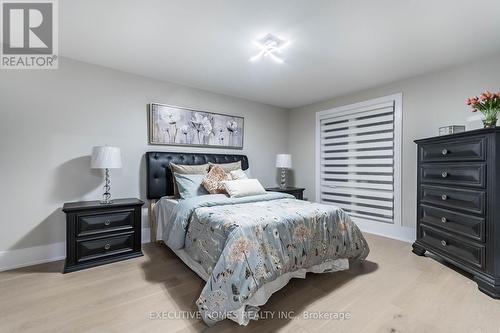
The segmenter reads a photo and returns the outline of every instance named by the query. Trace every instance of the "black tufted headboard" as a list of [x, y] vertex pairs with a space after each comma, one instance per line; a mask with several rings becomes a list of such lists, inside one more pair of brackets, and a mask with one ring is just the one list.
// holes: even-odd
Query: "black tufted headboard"
[[170, 196], [174, 194], [173, 185], [173, 176], [169, 166], [169, 163], [193, 165], [205, 164], [209, 162], [216, 163], [227, 163], [241, 161], [243, 170], [247, 170], [249, 165], [247, 156], [243, 155], [210, 154], [196, 153], [162, 152], [147, 152], [145, 156], [146, 157], [147, 179], [147, 199], [159, 199], [164, 196]]

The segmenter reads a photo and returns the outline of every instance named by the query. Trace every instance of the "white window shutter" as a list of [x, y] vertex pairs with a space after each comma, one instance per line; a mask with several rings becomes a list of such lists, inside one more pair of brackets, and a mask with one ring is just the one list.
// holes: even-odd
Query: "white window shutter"
[[399, 144], [395, 144], [398, 137], [397, 133], [396, 108], [395, 101], [390, 99], [373, 103], [359, 103], [351, 108], [345, 107], [319, 113], [317, 120], [317, 154], [318, 162], [317, 199], [321, 203], [334, 205], [341, 208], [350, 214], [354, 220], [360, 220], [373, 222], [394, 223], [396, 210], [395, 201], [396, 183], [399, 187], [400, 181], [395, 182], [395, 176], [399, 178], [399, 171], [395, 174], [395, 157], [399, 157]]

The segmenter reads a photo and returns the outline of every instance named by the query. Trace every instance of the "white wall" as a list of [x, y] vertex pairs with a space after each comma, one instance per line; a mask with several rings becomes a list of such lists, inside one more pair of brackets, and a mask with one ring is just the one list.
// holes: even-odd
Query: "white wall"
[[315, 200], [315, 154], [314, 150], [315, 130], [315, 112], [400, 92], [403, 92], [403, 129], [402, 162], [402, 225], [411, 227], [416, 225], [416, 146], [412, 140], [438, 135], [438, 127], [453, 124], [465, 124], [467, 118], [471, 116], [469, 109], [464, 103], [465, 98], [479, 93], [485, 90], [500, 91], [500, 55], [491, 58], [485, 59], [469, 64], [377, 87], [292, 110], [290, 114], [290, 124], [289, 143], [291, 152], [293, 156], [295, 185], [306, 187], [306, 196], [311, 200]]
[[[100, 199], [103, 177], [101, 171], [91, 170], [89, 156], [92, 146], [106, 144], [122, 147], [123, 169], [111, 171], [112, 183], [112, 193], [114, 197], [138, 197], [145, 199], [145, 169], [143, 153], [150, 150], [204, 152], [221, 153], [240, 153], [248, 155], [252, 173], [266, 185], [276, 185], [275, 154], [288, 151], [288, 114], [285, 110], [237, 98], [220, 95], [154, 80], [80, 62], [63, 59], [57, 71], [0, 71], [0, 197], [2, 216], [0, 223], [0, 259], [15, 252], [26, 261], [33, 260], [29, 253], [42, 253], [38, 256], [61, 256], [61, 247], [65, 239], [65, 220], [61, 208], [64, 202]], [[147, 146], [147, 104], [152, 101], [196, 108], [245, 117], [244, 150], [205, 149], [161, 146]]]

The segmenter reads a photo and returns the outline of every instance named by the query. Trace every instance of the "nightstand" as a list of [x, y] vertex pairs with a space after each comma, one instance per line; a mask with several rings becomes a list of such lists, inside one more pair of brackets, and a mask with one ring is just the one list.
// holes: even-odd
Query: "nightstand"
[[273, 188], [266, 188], [266, 191], [278, 192], [291, 194], [292, 195], [296, 197], [296, 199], [301, 200], [303, 200], [303, 193], [305, 189], [306, 188], [288, 187], [287, 187], [283, 189], [279, 187], [275, 187]]
[[66, 258], [64, 273], [75, 271], [135, 257], [142, 256], [141, 245], [141, 208], [145, 202], [138, 199], [116, 199], [110, 204], [102, 204], [98, 201], [92, 201], [65, 203], [62, 211], [66, 213]]

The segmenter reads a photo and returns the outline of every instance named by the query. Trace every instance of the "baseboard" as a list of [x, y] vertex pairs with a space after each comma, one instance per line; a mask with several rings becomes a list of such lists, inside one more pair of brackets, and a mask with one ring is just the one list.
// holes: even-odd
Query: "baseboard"
[[65, 258], [65, 242], [60, 242], [51, 244], [26, 248], [10, 250], [0, 252], [0, 271], [8, 270], [28, 266], [35, 265], [52, 261], [60, 260]]
[[[65, 259], [66, 247], [65, 241], [51, 244], [27, 248], [17, 249], [12, 250], [0, 251], [0, 271], [4, 271], [34, 265], [60, 260]], [[142, 243], [148, 243], [150, 240], [150, 228], [142, 228]]]
[[[27, 248], [3, 251], [0, 251], [0, 271], [8, 270], [60, 260], [65, 259], [65, 242]], [[411, 243], [415, 240], [415, 228], [403, 227], [399, 227], [388, 224], [382, 224], [364, 223], [358, 220], [357, 224], [363, 232], [370, 233], [395, 239]], [[150, 242], [150, 228], [142, 228], [142, 243], [146, 243]]]
[[391, 224], [381, 223], [369, 223], [361, 221], [357, 221], [356, 223], [361, 230], [361, 231], [390, 238], [410, 243], [414, 242], [416, 238], [416, 229], [411, 227], [397, 226]]

